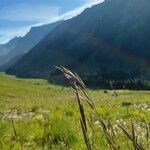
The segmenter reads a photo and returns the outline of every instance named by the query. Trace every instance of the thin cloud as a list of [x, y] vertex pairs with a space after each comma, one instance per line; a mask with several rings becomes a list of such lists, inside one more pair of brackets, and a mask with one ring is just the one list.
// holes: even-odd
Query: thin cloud
[[5, 7], [1, 9], [0, 10], [0, 19], [8, 20], [19, 21], [17, 20], [30, 21], [35, 21], [40, 22], [48, 20], [58, 16], [59, 14], [59, 7], [54, 6], [40, 5], [35, 5], [34, 7], [30, 5], [26, 4], [15, 4], [17, 5], [13, 5]]
[[89, 8], [93, 6], [94, 5], [104, 2], [104, 0], [89, 0], [87, 1], [89, 2], [84, 5], [80, 7], [69, 12], [64, 14], [65, 15], [60, 16], [60, 18], [65, 20], [70, 19], [80, 14], [87, 8]]

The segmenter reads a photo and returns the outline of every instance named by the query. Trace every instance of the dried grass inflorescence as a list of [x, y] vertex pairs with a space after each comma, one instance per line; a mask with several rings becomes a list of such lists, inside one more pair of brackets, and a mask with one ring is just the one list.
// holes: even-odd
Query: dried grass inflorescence
[[[78, 73], [74, 73], [66, 68], [62, 66], [56, 66], [57, 69], [61, 71], [69, 82], [76, 95], [77, 100], [79, 108], [80, 115], [80, 119], [81, 127], [84, 139], [84, 141], [88, 150], [92, 150], [96, 149], [94, 147], [93, 141], [88, 135], [88, 128], [90, 128], [94, 135], [94, 133], [93, 129], [94, 129], [92, 124], [89, 120], [85, 113], [85, 108], [83, 104], [85, 101], [92, 110], [96, 119], [96, 123], [100, 129], [100, 131], [102, 130], [104, 135], [107, 142], [108, 147], [112, 150], [119, 150], [121, 149], [117, 142], [116, 141], [116, 132], [115, 132], [112, 124], [108, 121], [108, 122], [103, 119], [98, 113], [94, 104], [92, 100], [88, 95], [86, 90], [86, 86], [85, 85], [81, 79], [77, 74]], [[128, 141], [132, 142], [132, 143], [134, 150], [142, 150], [146, 149], [144, 147], [138, 139], [139, 139], [137, 134], [136, 133], [135, 127], [132, 122], [131, 125], [131, 127], [127, 127], [121, 124], [117, 124], [118, 128], [122, 134], [122, 136], [126, 137], [128, 140]], [[130, 130], [128, 132], [127, 128]], [[146, 138], [149, 139], [149, 138], [150, 137]]]

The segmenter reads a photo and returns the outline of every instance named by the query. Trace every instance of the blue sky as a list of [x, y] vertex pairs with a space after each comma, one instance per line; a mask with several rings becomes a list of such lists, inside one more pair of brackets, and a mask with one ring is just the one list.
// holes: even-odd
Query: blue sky
[[84, 9], [98, 3], [104, 1], [102, 0], [0, 0], [0, 43], [4, 43], [8, 41], [12, 38], [16, 36], [22, 36], [24, 35], [30, 30], [31, 26], [36, 26], [56, 21], [56, 20], [65, 19], [71, 18], [82, 12]]

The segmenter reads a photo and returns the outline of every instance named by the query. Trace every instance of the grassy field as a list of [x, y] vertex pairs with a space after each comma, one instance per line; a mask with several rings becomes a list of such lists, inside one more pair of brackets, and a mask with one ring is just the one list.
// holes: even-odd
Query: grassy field
[[[65, 87], [53, 85], [44, 80], [28, 79], [20, 79], [0, 73], [0, 150], [21, 150], [19, 149], [27, 150], [46, 150], [50, 149], [57, 150], [82, 150], [86, 149], [80, 124], [79, 116], [80, 116], [78, 108], [77, 101], [72, 89]], [[149, 135], [150, 123], [150, 91], [138, 91], [118, 90], [114, 91], [104, 90], [87, 90], [88, 95], [92, 98], [96, 107], [98, 113], [103, 119], [111, 122], [114, 133], [114, 139], [118, 149], [123, 150], [129, 150], [133, 149], [132, 142], [119, 131], [117, 124], [123, 124], [127, 131], [128, 131], [133, 121], [134, 126], [138, 139], [143, 145], [146, 150], [150, 150], [150, 139]], [[98, 121], [94, 118], [94, 114], [85, 102], [84, 107], [86, 114], [92, 125], [88, 132], [88, 136], [91, 140], [94, 148], [94, 150], [109, 150], [110, 148], [104, 133], [102, 131]]]

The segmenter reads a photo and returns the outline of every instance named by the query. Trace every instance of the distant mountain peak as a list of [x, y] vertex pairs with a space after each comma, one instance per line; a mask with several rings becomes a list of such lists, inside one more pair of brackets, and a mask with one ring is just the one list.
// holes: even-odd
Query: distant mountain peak
[[[20, 58], [37, 44], [49, 33], [57, 26], [61, 23], [63, 22], [61, 21], [57, 21], [59, 22], [56, 22], [49, 24], [36, 27], [32, 27], [31, 29], [25, 36], [21, 37], [15, 37], [8, 42], [8, 43], [1, 45], [0, 46], [2, 50], [0, 50], [0, 54], [3, 52], [3, 55], [0, 55], [0, 61], [0, 65], [8, 67], [7, 65], [9, 64], [9, 66], [12, 65], [10, 64], [16, 60], [17, 62], [17, 58]], [[12, 62], [11, 63], [10, 63], [8, 62]], [[4, 52], [5, 50], [5, 54]], [[3, 68], [4, 70], [4, 67]]]

